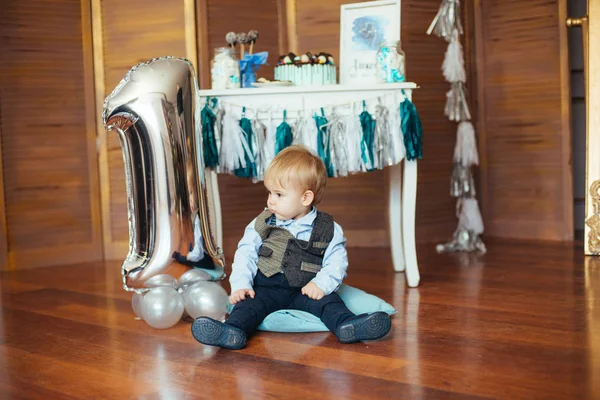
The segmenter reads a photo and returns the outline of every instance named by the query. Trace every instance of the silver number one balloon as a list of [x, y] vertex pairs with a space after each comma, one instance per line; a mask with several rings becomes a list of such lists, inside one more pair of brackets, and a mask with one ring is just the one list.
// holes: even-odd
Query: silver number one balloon
[[202, 150], [202, 142], [198, 86], [193, 67], [188, 60], [170, 57], [163, 57], [140, 64], [132, 68], [105, 101], [103, 114], [104, 128], [118, 132], [122, 149], [125, 167], [130, 242], [129, 251], [122, 268], [124, 288], [130, 290], [142, 288], [145, 281], [157, 274], [171, 274], [177, 278], [191, 267], [226, 266], [222, 252], [216, 245], [210, 227]]

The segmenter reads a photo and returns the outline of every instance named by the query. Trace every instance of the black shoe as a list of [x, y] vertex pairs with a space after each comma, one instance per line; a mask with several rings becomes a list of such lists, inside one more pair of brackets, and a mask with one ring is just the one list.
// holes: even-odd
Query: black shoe
[[199, 342], [206, 345], [217, 346], [222, 348], [234, 350], [241, 349], [246, 346], [246, 335], [242, 330], [207, 317], [197, 317], [192, 325], [191, 330], [193, 337]]
[[341, 343], [352, 343], [364, 340], [373, 340], [381, 338], [387, 334], [391, 327], [391, 321], [389, 315], [384, 312], [377, 312], [369, 315], [364, 314], [348, 319], [345, 321], [336, 329], [335, 334]]

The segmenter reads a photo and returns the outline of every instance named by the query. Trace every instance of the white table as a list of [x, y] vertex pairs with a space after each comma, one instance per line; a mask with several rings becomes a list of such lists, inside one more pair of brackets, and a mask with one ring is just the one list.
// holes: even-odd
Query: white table
[[[365, 86], [349, 85], [272, 87], [225, 90], [200, 90], [200, 97], [217, 97], [221, 102], [262, 110], [270, 109], [275, 110], [311, 110], [318, 106], [326, 105], [333, 106], [346, 103], [368, 101], [380, 97], [390, 104], [398, 106], [402, 98], [401, 92], [402, 88], [410, 99], [412, 95], [412, 90], [417, 88], [416, 83], [404, 82], [406, 83], [382, 84]], [[388, 189], [388, 213], [393, 264], [396, 271], [405, 271], [408, 287], [418, 287], [420, 278], [415, 247], [415, 215], [417, 180], [417, 161], [408, 161], [404, 159], [404, 170], [400, 164], [390, 167], [388, 175], [389, 182]], [[211, 224], [214, 228], [218, 245], [223, 247], [221, 212], [217, 175], [213, 170], [206, 174], [207, 186], [210, 197]], [[288, 112], [288, 119], [295, 119], [293, 113]]]

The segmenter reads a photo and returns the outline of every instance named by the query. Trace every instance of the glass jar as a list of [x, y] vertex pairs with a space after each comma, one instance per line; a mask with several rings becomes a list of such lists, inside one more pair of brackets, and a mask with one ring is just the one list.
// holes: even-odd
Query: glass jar
[[376, 65], [377, 81], [379, 83], [405, 82], [405, 53], [401, 50], [400, 41], [392, 41], [390, 42], [383, 42], [380, 46], [377, 55]]
[[235, 55], [234, 49], [229, 47], [223, 47], [214, 49], [214, 57], [211, 65], [212, 89], [227, 89], [240, 88], [240, 70], [238, 61]]

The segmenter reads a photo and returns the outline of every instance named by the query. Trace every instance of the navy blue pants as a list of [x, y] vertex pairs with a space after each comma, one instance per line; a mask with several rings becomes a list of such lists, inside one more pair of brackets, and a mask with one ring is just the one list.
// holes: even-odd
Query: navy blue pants
[[236, 304], [226, 323], [242, 330], [248, 335], [252, 334], [260, 323], [271, 313], [283, 309], [294, 309], [308, 312], [318, 317], [330, 331], [335, 332], [336, 328], [347, 319], [354, 315], [345, 305], [339, 296], [335, 293], [330, 294], [319, 300], [314, 300], [301, 293], [301, 288], [290, 287], [284, 275], [280, 273], [268, 278], [262, 273], [258, 271], [254, 281], [255, 298], [247, 296], [246, 299]]

